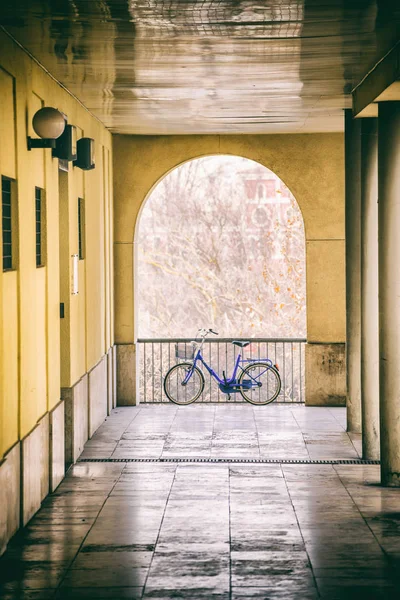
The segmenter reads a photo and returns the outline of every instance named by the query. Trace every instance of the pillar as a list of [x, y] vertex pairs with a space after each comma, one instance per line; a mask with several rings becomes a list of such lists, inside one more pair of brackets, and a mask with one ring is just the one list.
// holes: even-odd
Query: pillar
[[346, 250], [346, 361], [347, 369], [346, 373], [347, 393], [347, 431], [361, 432], [361, 247], [361, 214], [361, 121], [353, 119], [351, 109], [346, 109], [345, 114], [345, 228]]
[[380, 412], [381, 480], [383, 485], [400, 487], [400, 308], [400, 102], [379, 103], [378, 132], [378, 181], [379, 201], [378, 210], [379, 276], [379, 327], [380, 341], [379, 350], [380, 372]]
[[362, 447], [364, 459], [377, 460], [380, 454], [379, 439], [379, 311], [378, 288], [378, 175], [377, 152], [378, 148], [377, 129], [377, 119], [373, 118], [362, 119], [361, 134], [361, 400], [362, 422]]

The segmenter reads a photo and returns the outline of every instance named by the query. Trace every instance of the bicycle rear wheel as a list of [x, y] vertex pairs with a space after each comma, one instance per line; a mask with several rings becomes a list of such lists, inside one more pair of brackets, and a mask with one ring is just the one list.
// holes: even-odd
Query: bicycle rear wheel
[[248, 389], [241, 389], [240, 393], [245, 400], [255, 405], [265, 405], [274, 401], [279, 395], [281, 388], [281, 381], [280, 376], [275, 367], [269, 366], [267, 363], [257, 362], [249, 365], [244, 369], [239, 379], [239, 385], [246, 379], [251, 381], [255, 385]]
[[[179, 363], [171, 368], [167, 373], [164, 380], [164, 391], [169, 400], [179, 405], [186, 405], [192, 403], [197, 400], [203, 391], [205, 383], [203, 373], [196, 367], [193, 368], [193, 363]], [[185, 385], [184, 382], [188, 374], [192, 369], [194, 370]]]

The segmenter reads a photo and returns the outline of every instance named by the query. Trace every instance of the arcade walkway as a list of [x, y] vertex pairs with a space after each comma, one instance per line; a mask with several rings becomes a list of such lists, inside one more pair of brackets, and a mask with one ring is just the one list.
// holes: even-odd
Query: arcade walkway
[[[261, 410], [248, 406], [195, 406], [180, 408], [168, 405], [117, 409], [87, 445], [81, 462], [75, 465], [53, 495], [49, 496], [32, 522], [13, 539], [0, 562], [2, 600], [62, 598], [127, 599], [132, 598], [232, 600], [245, 599], [398, 599], [400, 594], [399, 565], [400, 559], [399, 490], [379, 487], [379, 466], [359, 464], [315, 464], [318, 459], [357, 459], [358, 440], [351, 440], [343, 429], [345, 410], [296, 406], [272, 406]], [[277, 464], [232, 462], [204, 463], [173, 461], [189, 456], [227, 458], [308, 458], [308, 464]], [[83, 462], [90, 458], [110, 457], [121, 459], [152, 458], [150, 462]]]

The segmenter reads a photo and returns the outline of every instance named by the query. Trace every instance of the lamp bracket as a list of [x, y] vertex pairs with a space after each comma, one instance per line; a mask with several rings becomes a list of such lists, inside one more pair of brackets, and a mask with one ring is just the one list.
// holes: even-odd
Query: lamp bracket
[[56, 139], [48, 139], [34, 138], [28, 137], [27, 140], [27, 146], [29, 151], [35, 148], [53, 148], [53, 150], [56, 146]]

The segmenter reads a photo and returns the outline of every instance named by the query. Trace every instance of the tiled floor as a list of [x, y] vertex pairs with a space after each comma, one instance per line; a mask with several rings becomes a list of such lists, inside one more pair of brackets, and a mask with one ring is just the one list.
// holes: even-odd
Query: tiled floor
[[358, 458], [361, 447], [360, 436], [349, 436], [346, 432], [346, 409], [336, 408], [313, 408], [298, 404], [255, 407], [249, 404], [195, 404], [183, 407], [168, 405], [143, 405], [139, 407], [117, 409], [86, 445], [82, 458], [165, 458], [188, 457], [267, 458], [311, 459], [320, 458]]
[[[400, 491], [378, 486], [379, 467], [361, 465], [269, 464], [127, 463], [80, 463], [74, 466], [55, 494], [49, 497], [30, 525], [13, 540], [0, 562], [2, 600], [107, 598], [115, 600], [130, 598], [217, 600], [270, 599], [302, 600], [317, 599], [400, 599]], [[182, 456], [208, 451], [207, 456], [244, 453], [267, 456], [283, 458], [295, 448], [318, 457], [330, 452], [334, 457], [358, 456], [343, 428], [343, 410], [273, 407], [260, 411], [251, 407], [187, 407], [177, 409], [173, 406], [118, 409], [89, 444], [86, 453], [123, 455], [123, 451], [143, 458], [146, 454], [144, 436], [150, 435], [149, 447], [155, 456]]]

